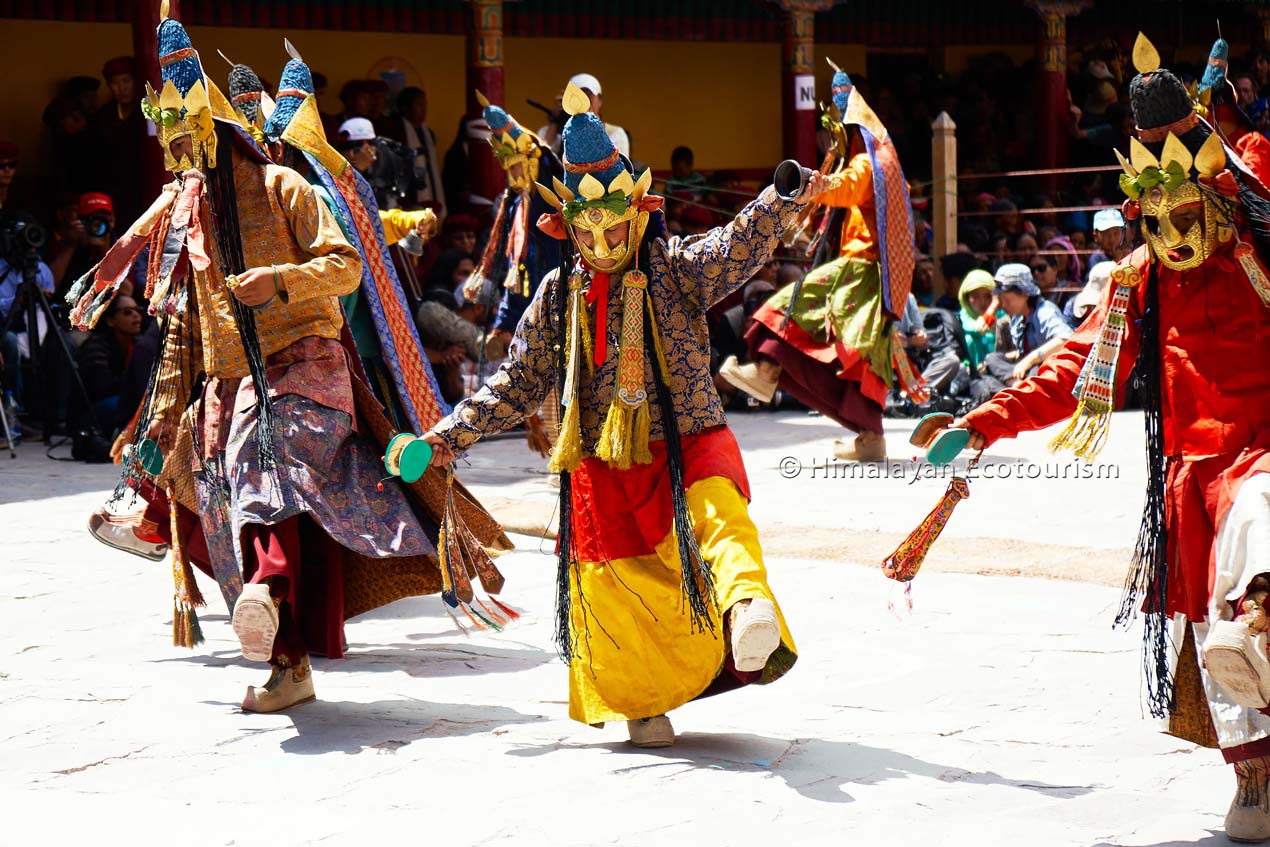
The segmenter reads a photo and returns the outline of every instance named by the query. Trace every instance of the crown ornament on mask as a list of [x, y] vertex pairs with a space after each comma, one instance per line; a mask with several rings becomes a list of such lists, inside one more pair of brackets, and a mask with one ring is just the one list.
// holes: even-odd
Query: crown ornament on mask
[[[637, 253], [651, 213], [662, 208], [665, 198], [649, 193], [653, 176], [647, 168], [637, 179], [633, 177], [609, 138], [602, 121], [588, 110], [591, 104], [586, 94], [570, 83], [563, 98], [564, 110], [571, 115], [563, 131], [563, 164], [565, 181], [553, 177], [552, 189], [537, 182], [538, 193], [556, 212], [541, 219], [538, 226], [548, 234], [561, 239], [570, 236], [585, 263], [609, 272], [617, 272], [628, 266]], [[606, 232], [626, 222], [630, 223], [629, 233], [620, 244], [609, 245]], [[592, 243], [588, 245], [578, 238], [578, 231], [590, 233]]]
[[478, 89], [475, 96], [483, 110], [483, 116], [490, 129], [489, 143], [500, 166], [507, 175], [509, 188], [516, 193], [528, 192], [538, 180], [542, 155], [541, 141], [536, 135], [528, 131], [500, 106], [494, 105]]
[[[143, 115], [154, 123], [157, 137], [164, 152], [165, 168], [174, 174], [191, 169], [214, 168], [216, 164], [216, 118], [236, 120], [235, 111], [223, 94], [205, 74], [198, 55], [182, 25], [166, 16], [168, 6], [165, 1], [161, 10], [161, 21], [158, 28], [159, 64], [163, 84], [157, 93], [147, 81], [144, 97], [140, 105]], [[171, 144], [187, 136], [191, 142], [191, 150], [178, 158], [172, 153]]]

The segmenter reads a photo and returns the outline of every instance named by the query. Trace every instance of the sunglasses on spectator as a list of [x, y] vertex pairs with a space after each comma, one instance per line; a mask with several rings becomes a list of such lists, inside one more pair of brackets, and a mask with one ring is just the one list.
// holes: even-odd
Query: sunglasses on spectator
[[17, 168], [18, 164], [17, 160], [5, 160], [0, 162], [0, 170], [15, 169]]

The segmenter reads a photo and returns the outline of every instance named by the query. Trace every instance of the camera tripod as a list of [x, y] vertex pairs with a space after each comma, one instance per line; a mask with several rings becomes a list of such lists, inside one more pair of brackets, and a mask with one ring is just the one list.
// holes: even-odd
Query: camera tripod
[[[32, 381], [41, 389], [42, 421], [42, 440], [48, 445], [52, 434], [52, 418], [53, 404], [50, 400], [49, 382], [42, 377], [38, 318], [43, 315], [49, 329], [57, 339], [83, 403], [90, 428], [100, 435], [101, 427], [86, 387], [80, 374], [75, 353], [58, 323], [45, 293], [38, 285], [39, 244], [29, 243], [23, 245], [16, 259], [22, 274], [10, 311], [0, 335], [8, 334], [20, 310], [25, 316]], [[0, 417], [12, 459], [17, 457], [13, 449], [13, 428], [21, 429], [18, 421], [10, 421], [1, 407]], [[16, 264], [10, 260], [11, 271]]]

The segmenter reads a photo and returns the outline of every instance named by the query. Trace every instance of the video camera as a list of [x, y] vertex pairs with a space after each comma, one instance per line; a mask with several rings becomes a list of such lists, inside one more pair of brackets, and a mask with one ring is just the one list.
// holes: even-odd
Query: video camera
[[82, 219], [87, 234], [90, 238], [97, 239], [106, 238], [110, 230], [110, 221], [108, 217], [96, 215], [91, 215]]
[[47, 233], [35, 220], [31, 215], [21, 212], [0, 212], [0, 256], [14, 266], [20, 266], [32, 259], [38, 261], [40, 249], [44, 246], [47, 240]]
[[378, 136], [373, 141], [377, 154], [376, 160], [366, 177], [375, 193], [387, 192], [403, 198], [416, 187], [414, 167], [415, 151], [407, 146], [389, 138]]

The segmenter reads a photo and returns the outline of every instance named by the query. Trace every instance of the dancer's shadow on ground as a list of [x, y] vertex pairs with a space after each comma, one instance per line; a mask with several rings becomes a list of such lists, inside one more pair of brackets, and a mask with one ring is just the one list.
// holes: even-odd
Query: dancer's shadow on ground
[[[331, 660], [314, 657], [314, 668], [320, 676], [328, 673], [402, 672], [414, 678], [442, 678], [478, 674], [501, 674], [525, 671], [556, 660], [556, 653], [530, 647], [520, 649], [473, 643], [420, 644], [395, 643], [371, 645], [352, 644], [343, 659]], [[157, 663], [181, 662], [216, 667], [240, 665], [264, 668], [264, 664], [246, 662], [236, 648], [205, 653], [183, 655], [153, 660]]]
[[630, 767], [618, 769], [618, 773], [648, 768], [729, 770], [738, 772], [768, 774], [779, 777], [800, 794], [812, 800], [834, 803], [855, 802], [848, 788], [853, 785], [872, 785], [891, 779], [919, 776], [950, 782], [1013, 787], [1060, 799], [1071, 799], [1095, 791], [1096, 785], [1052, 785], [1033, 780], [1008, 778], [992, 772], [978, 772], [930, 762], [892, 750], [858, 743], [810, 738], [787, 740], [749, 734], [717, 734], [687, 733], [679, 736], [673, 748], [636, 750], [623, 742], [584, 744], [557, 743], [548, 745], [526, 746], [508, 752], [510, 756], [527, 757], [545, 756], [559, 749], [604, 749], [633, 758]]
[[[1207, 835], [1201, 837], [1197, 840], [1191, 841], [1173, 840], [1165, 842], [1159, 842], [1152, 844], [1143, 844], [1139, 847], [1217, 847], [1217, 845], [1231, 845], [1237, 843], [1231, 840], [1222, 832], [1214, 830], [1209, 830]], [[1104, 841], [1096, 843], [1093, 847], [1124, 847], [1124, 842]]]
[[490, 705], [437, 703], [415, 699], [395, 699], [363, 703], [319, 700], [293, 708], [283, 716], [292, 722], [295, 734], [282, 741], [279, 746], [284, 752], [300, 755], [314, 755], [333, 752], [356, 754], [369, 750], [391, 752], [423, 739], [457, 737], [489, 734], [503, 727], [547, 720], [546, 716], [525, 714], [506, 707]]

